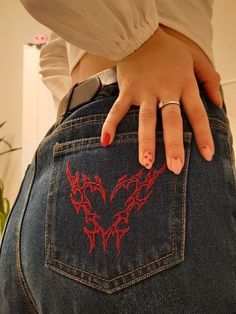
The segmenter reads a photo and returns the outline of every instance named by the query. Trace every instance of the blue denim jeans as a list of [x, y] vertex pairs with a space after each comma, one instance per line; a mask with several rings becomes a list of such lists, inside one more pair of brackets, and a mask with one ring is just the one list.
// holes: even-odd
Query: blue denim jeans
[[138, 162], [138, 121], [139, 107], [133, 105], [118, 127], [114, 142], [106, 149], [100, 145], [100, 134], [103, 123], [119, 92], [117, 83], [107, 86], [88, 102], [80, 106], [59, 125], [54, 125], [42, 141], [27, 171], [18, 196], [9, 218], [2, 242], [0, 260], [0, 314], [25, 314], [32, 313], [55, 314], [73, 313], [90, 314], [136, 313], [141, 314], [165, 313], [176, 314], [236, 313], [236, 186], [232, 138], [225, 109], [221, 109], [210, 102], [200, 86], [201, 97], [208, 115], [215, 145], [215, 155], [211, 162], [205, 161], [198, 151], [191, 127], [183, 111], [182, 115], [184, 128], [185, 164], [180, 175], [175, 175], [166, 168], [161, 115], [158, 110], [156, 137], [157, 144], [155, 162], [149, 171]]

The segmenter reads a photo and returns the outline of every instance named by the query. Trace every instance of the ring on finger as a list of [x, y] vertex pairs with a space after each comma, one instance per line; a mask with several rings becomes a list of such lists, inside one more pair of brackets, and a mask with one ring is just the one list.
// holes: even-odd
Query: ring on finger
[[168, 101], [163, 101], [161, 100], [158, 104], [158, 108], [161, 109], [168, 105], [172, 104], [177, 105], [180, 107], [181, 107], [180, 103], [177, 101], [172, 100]]

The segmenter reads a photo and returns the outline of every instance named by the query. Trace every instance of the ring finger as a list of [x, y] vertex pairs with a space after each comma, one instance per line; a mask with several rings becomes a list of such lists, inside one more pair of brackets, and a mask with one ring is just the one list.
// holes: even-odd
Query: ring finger
[[168, 104], [161, 109], [160, 108], [162, 117], [163, 131], [165, 150], [166, 155], [167, 167], [176, 174], [180, 173], [184, 164], [185, 156], [183, 140], [183, 125], [181, 113], [180, 106], [176, 104]]

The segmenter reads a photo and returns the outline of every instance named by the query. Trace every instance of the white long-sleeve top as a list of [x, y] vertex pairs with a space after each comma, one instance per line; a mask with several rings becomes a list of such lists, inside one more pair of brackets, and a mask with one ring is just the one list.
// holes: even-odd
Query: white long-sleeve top
[[[66, 93], [71, 82], [69, 78], [71, 71], [85, 53], [89, 52], [115, 61], [119, 61], [139, 48], [144, 42], [148, 40], [158, 27], [159, 23], [169, 27], [181, 33], [195, 42], [205, 53], [214, 64], [212, 49], [212, 28], [211, 21], [213, 0], [66, 0], [20, 0], [33, 17], [51, 29], [54, 33], [51, 37], [47, 45], [42, 49], [41, 56], [41, 71], [43, 79], [54, 95], [54, 99], [60, 99], [62, 95]], [[68, 86], [62, 91], [62, 84]], [[59, 80], [60, 70], [62, 74]]]

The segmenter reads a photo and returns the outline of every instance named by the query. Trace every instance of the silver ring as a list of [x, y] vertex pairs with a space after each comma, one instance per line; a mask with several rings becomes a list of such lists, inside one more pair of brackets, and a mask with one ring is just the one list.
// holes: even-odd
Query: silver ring
[[170, 100], [171, 101], [160, 101], [158, 104], [158, 108], [161, 109], [166, 106], [172, 104], [178, 105], [180, 108], [180, 103], [178, 101], [174, 101]]

